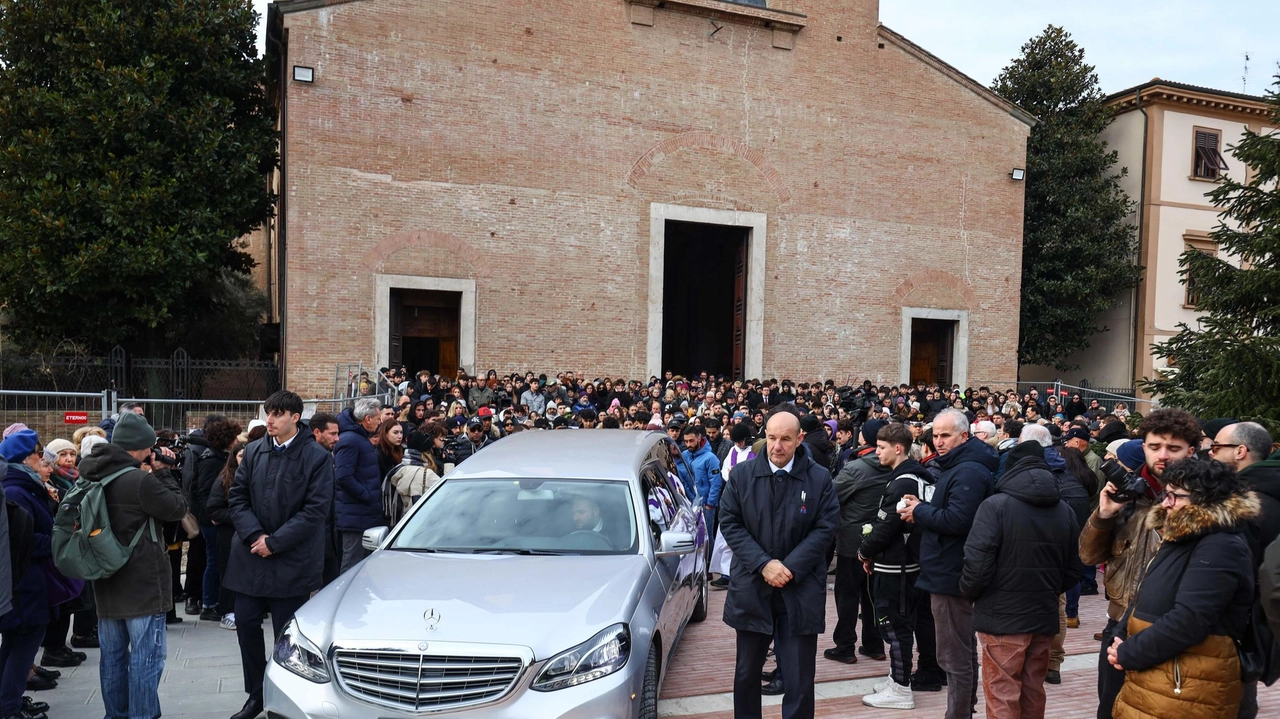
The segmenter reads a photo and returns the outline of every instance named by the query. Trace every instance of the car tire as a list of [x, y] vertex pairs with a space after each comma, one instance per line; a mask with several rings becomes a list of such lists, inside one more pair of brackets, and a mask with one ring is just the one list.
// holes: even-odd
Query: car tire
[[652, 644], [646, 661], [644, 679], [638, 717], [642, 719], [658, 719], [658, 707], [659, 659], [658, 648], [657, 644]]
[[701, 622], [705, 620], [708, 614], [709, 577], [709, 573], [704, 573], [703, 578], [699, 585], [699, 592], [697, 601], [690, 616], [690, 622]]

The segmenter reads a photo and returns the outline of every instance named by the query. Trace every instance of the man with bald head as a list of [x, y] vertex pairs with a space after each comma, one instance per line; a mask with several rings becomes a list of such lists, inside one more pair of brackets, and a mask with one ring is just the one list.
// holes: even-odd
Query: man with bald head
[[814, 715], [814, 683], [817, 635], [825, 631], [827, 567], [839, 524], [839, 504], [828, 470], [814, 462], [804, 444], [798, 416], [790, 405], [772, 411], [765, 422], [766, 453], [735, 465], [720, 498], [720, 530], [733, 554], [723, 620], [737, 633], [737, 658], [734, 683], [734, 719], [758, 719], [761, 715], [761, 672], [772, 640], [785, 692], [782, 719], [811, 719]]
[[932, 437], [942, 472], [928, 503], [910, 494], [903, 498], [904, 508], [898, 512], [905, 521], [913, 522], [922, 530], [919, 561], [921, 569], [916, 588], [928, 592], [935, 623], [938, 661], [947, 675], [947, 710], [944, 719], [970, 719], [976, 709], [978, 670], [973, 604], [963, 596], [959, 586], [964, 564], [965, 544], [979, 506], [994, 490], [993, 474], [1000, 462], [996, 450], [981, 440], [970, 436], [968, 417], [959, 409], [946, 409], [934, 419]]

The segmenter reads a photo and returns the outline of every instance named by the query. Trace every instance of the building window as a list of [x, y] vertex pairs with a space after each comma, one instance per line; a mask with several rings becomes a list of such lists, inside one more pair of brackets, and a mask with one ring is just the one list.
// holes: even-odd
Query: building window
[[1221, 153], [1221, 131], [1202, 128], [1195, 128], [1194, 133], [1195, 142], [1193, 160], [1193, 177], [1197, 179], [1215, 180], [1228, 170], [1225, 159]]
[[[1186, 249], [1198, 251], [1211, 256], [1217, 256], [1217, 243], [1206, 233], [1196, 232], [1183, 235]], [[1199, 303], [1199, 290], [1193, 273], [1189, 272], [1184, 277], [1185, 294], [1184, 299], [1184, 308], [1195, 309]]]

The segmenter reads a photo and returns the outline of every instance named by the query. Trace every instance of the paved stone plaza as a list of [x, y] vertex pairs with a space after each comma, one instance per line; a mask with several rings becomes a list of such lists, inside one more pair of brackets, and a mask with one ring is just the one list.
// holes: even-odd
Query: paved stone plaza
[[[181, 624], [168, 628], [168, 661], [159, 692], [164, 716], [183, 719], [226, 719], [241, 708], [245, 699], [235, 632], [220, 629], [217, 624], [188, 618]], [[674, 719], [732, 719], [733, 632], [720, 619], [725, 592], [712, 592], [711, 614], [705, 623], [688, 627], [664, 685], [659, 715]], [[888, 664], [863, 658], [855, 665], [840, 664], [818, 658], [817, 716], [918, 719], [941, 717], [945, 708], [945, 693], [916, 693], [917, 709], [908, 711], [870, 709], [861, 704], [859, 697], [888, 672]], [[1091, 636], [1105, 624], [1105, 603], [1097, 596], [1081, 598], [1081, 628], [1069, 630], [1062, 685], [1048, 687], [1048, 717], [1055, 719], [1088, 719], [1095, 715], [1096, 644]], [[90, 660], [76, 669], [65, 669], [57, 690], [32, 693], [37, 699], [51, 703], [50, 719], [102, 719], [97, 650], [87, 650]], [[1280, 687], [1261, 691], [1262, 717], [1280, 705]], [[779, 716], [780, 697], [765, 697], [766, 719]], [[836, 622], [832, 593], [828, 594], [828, 631]], [[830, 645], [829, 638], [819, 638], [819, 652]], [[978, 718], [985, 717], [980, 696]]]

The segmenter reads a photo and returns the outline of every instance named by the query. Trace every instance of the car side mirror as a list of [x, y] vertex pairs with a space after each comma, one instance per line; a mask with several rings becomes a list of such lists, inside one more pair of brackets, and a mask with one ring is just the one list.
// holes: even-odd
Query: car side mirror
[[386, 538], [390, 531], [389, 527], [384, 526], [371, 528], [365, 531], [362, 538], [362, 545], [364, 549], [371, 552], [377, 550]]
[[687, 555], [693, 552], [696, 548], [694, 535], [686, 532], [670, 531], [664, 531], [660, 536], [659, 548], [655, 554], [659, 557], [670, 557]]

